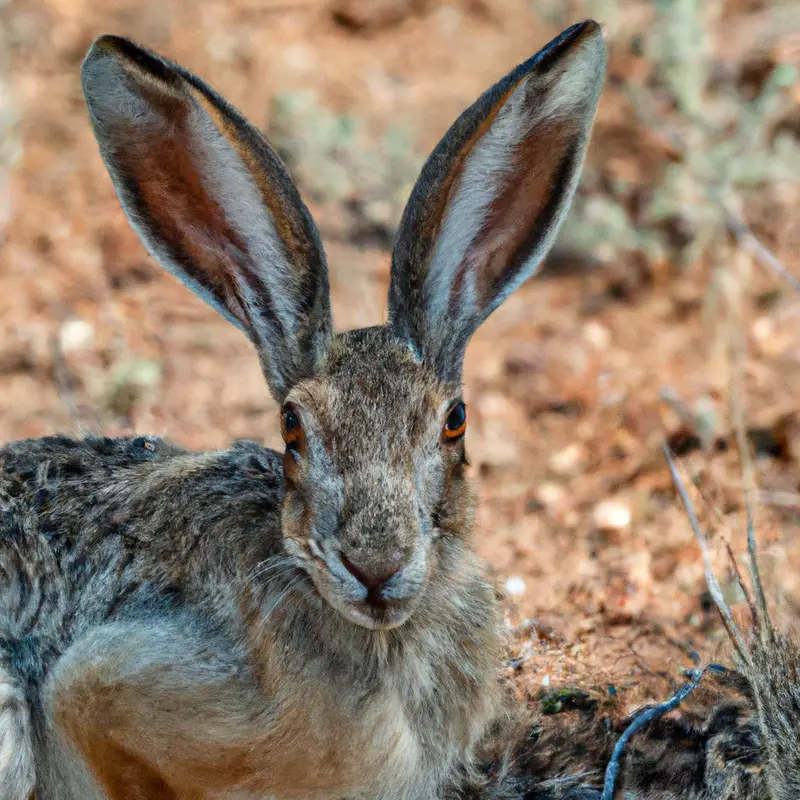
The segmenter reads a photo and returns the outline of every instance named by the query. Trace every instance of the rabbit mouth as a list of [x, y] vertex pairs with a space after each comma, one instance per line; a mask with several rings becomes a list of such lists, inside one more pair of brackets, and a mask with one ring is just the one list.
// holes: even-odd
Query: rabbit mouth
[[415, 603], [407, 601], [366, 602], [350, 604], [344, 609], [339, 609], [341, 613], [353, 622], [363, 627], [377, 631], [394, 629], [405, 623], [413, 613]]
[[396, 599], [380, 599], [371, 594], [360, 600], [351, 596], [327, 576], [312, 575], [312, 581], [322, 598], [331, 609], [349, 622], [369, 630], [378, 631], [389, 630], [403, 625], [412, 615], [417, 606], [419, 598], [419, 593]]
[[389, 630], [401, 626], [412, 616], [425, 590], [428, 574], [428, 560], [423, 550], [417, 551], [390, 575], [371, 577], [340, 553], [338, 547], [327, 552], [317, 543], [311, 543], [309, 547], [310, 553], [299, 560], [299, 565], [307, 574], [320, 599], [348, 622], [373, 631]]

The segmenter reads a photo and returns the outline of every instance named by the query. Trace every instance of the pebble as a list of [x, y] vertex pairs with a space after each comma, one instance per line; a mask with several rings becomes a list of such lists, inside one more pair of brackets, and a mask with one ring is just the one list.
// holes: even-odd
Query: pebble
[[523, 594], [526, 590], [526, 584], [523, 578], [516, 576], [509, 576], [506, 581], [504, 587], [504, 593], [509, 596], [518, 596]]
[[559, 506], [563, 501], [565, 497], [565, 491], [560, 485], [550, 482], [544, 482], [537, 487], [536, 492], [536, 496], [543, 506], [549, 510]]
[[78, 319], [74, 319], [66, 321], [62, 324], [59, 335], [60, 346], [63, 352], [68, 352], [87, 348], [93, 340], [95, 331], [93, 326], [88, 322]]
[[596, 527], [602, 530], [620, 530], [626, 528], [630, 525], [632, 518], [631, 508], [621, 500], [606, 500], [599, 503], [595, 508], [593, 514], [593, 520]]
[[578, 443], [574, 443], [555, 453], [551, 456], [548, 462], [548, 466], [551, 471], [557, 475], [564, 477], [573, 475], [578, 471], [581, 464], [584, 459], [584, 451], [582, 446]]
[[590, 321], [585, 324], [582, 331], [584, 339], [596, 350], [605, 350], [610, 343], [611, 335], [608, 328], [595, 321]]

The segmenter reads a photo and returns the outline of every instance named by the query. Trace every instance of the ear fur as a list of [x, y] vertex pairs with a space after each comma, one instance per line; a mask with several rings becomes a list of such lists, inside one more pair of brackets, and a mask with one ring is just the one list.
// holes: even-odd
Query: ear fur
[[258, 350], [271, 392], [280, 401], [297, 380], [314, 374], [325, 355], [332, 333], [327, 266], [316, 228], [296, 188], [274, 150], [254, 126], [202, 81], [181, 67], [117, 36], [102, 36], [92, 45], [81, 67], [82, 84], [98, 145], [117, 193], [130, 222], [153, 257], [248, 335]]
[[576, 188], [605, 71], [605, 49], [599, 25], [591, 20], [571, 27], [496, 84], [461, 115], [434, 150], [423, 168], [403, 216], [394, 249], [389, 297], [389, 321], [395, 332], [446, 380], [459, 381], [464, 351], [472, 334], [491, 312], [538, 267], [552, 244]]

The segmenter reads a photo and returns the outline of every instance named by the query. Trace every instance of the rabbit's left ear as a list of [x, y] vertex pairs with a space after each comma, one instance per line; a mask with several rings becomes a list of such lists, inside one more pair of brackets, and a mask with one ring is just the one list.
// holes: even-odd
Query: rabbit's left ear
[[82, 82], [95, 134], [113, 183], [128, 218], [153, 257], [249, 336], [258, 351], [272, 393], [280, 402], [294, 383], [315, 373], [324, 359], [332, 333], [327, 266], [317, 230], [296, 188], [274, 150], [256, 128], [207, 85], [180, 66], [117, 36], [103, 36], [93, 44], [82, 66]]
[[551, 246], [575, 191], [605, 71], [605, 48], [599, 26], [592, 20], [573, 26], [491, 88], [457, 120], [427, 160], [404, 213], [394, 250], [389, 298], [389, 325], [445, 380], [459, 380], [464, 351], [472, 334], [493, 310], [537, 268]]

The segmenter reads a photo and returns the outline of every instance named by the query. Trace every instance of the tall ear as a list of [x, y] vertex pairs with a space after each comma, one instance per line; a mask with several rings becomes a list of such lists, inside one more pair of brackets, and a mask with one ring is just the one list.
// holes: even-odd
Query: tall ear
[[389, 297], [389, 323], [397, 333], [446, 380], [459, 380], [465, 347], [477, 327], [517, 287], [534, 272], [552, 244], [575, 191], [605, 71], [605, 49], [599, 25], [591, 20], [571, 27], [488, 91], [460, 116], [426, 161], [403, 216], [394, 249]]
[[247, 334], [258, 350], [269, 386], [279, 402], [297, 380], [314, 374], [325, 354], [332, 333], [327, 268], [316, 227], [280, 159], [261, 134], [237, 111], [200, 80], [186, 70], [119, 37], [103, 36], [92, 45], [81, 67], [82, 84], [97, 141], [118, 196], [131, 223], [152, 256]]

